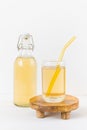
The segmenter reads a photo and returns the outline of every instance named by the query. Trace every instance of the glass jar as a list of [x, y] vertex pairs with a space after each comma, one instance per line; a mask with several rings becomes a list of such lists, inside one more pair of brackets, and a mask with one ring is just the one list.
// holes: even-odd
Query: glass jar
[[14, 104], [18, 106], [29, 106], [29, 99], [34, 96], [36, 95], [36, 72], [37, 68], [36, 61], [33, 55], [33, 53], [34, 45], [32, 36], [30, 34], [26, 34], [24, 35], [20, 35], [17, 46], [18, 50], [18, 55], [15, 61], [14, 66]]
[[52, 102], [52, 103], [56, 102], [60, 102], [64, 100], [65, 99], [66, 83], [66, 74], [65, 70], [66, 71], [65, 67], [64, 62], [52, 61], [47, 61], [49, 62], [45, 62], [42, 67], [42, 93], [43, 97], [46, 102]]

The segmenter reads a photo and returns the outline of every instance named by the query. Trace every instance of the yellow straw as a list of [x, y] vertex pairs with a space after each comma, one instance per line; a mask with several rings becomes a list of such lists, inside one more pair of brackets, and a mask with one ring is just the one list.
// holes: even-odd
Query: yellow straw
[[59, 56], [58, 61], [61, 62], [63, 58], [64, 54], [66, 50], [70, 45], [76, 38], [76, 36], [73, 36], [64, 46]]
[[[49, 85], [47, 91], [46, 96], [49, 96], [50, 93], [57, 78], [61, 70], [60, 66], [58, 64], [55, 71], [55, 72]], [[66, 50], [69, 46], [76, 38], [74, 35], [64, 46], [59, 56], [58, 61], [59, 62], [61, 62], [63, 58], [64, 54]]]

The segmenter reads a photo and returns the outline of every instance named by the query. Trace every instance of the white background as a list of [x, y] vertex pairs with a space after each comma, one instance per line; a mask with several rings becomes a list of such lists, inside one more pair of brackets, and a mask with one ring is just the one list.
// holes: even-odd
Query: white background
[[[64, 57], [65, 65], [66, 63], [67, 73], [67, 93], [74, 94], [72, 95], [86, 96], [87, 94], [87, 68], [86, 70], [87, 62], [87, 57], [86, 59], [87, 51], [87, 0], [0, 0], [0, 99], [7, 101], [7, 100], [11, 101], [10, 104], [12, 104], [13, 96], [13, 69], [14, 61], [17, 55], [17, 44], [19, 35], [23, 33], [29, 33], [33, 35], [35, 46], [34, 57], [35, 55], [38, 65], [38, 93], [41, 93], [41, 64], [44, 60], [48, 60], [52, 59], [55, 60], [57, 59], [63, 45], [74, 35], [78, 36], [77, 37], [76, 41], [69, 47]], [[2, 109], [3, 111], [0, 113], [4, 113], [3, 106], [4, 107], [6, 106], [4, 105], [3, 105]], [[55, 123], [54, 123], [52, 129], [57, 124]], [[32, 114], [31, 119], [32, 121], [32, 119], [34, 115]], [[13, 128], [10, 125], [9, 123], [9, 127], [9, 128]], [[15, 117], [15, 121], [16, 119], [18, 117]], [[34, 126], [32, 125], [32, 130]], [[10, 106], [11, 105], [9, 105], [8, 110]], [[22, 111], [21, 113], [18, 115], [21, 115]], [[9, 113], [8, 116], [6, 117], [9, 117]], [[27, 125], [26, 127], [23, 128], [27, 128]], [[4, 124], [4, 119], [3, 122]], [[50, 122], [49, 125], [50, 127]]]
[[[0, 1], [0, 55], [0, 73], [1, 77], [0, 84], [0, 93], [7, 93], [12, 96], [13, 88], [13, 67], [15, 58], [17, 55], [17, 44], [19, 35], [23, 33], [27, 33], [27, 32], [33, 35], [34, 40], [35, 44], [35, 55], [39, 67], [43, 61], [44, 60], [57, 59], [60, 51], [64, 44], [74, 35], [78, 36], [77, 37], [76, 41], [70, 46], [66, 53], [64, 57], [64, 59], [67, 69], [67, 91], [74, 93], [83, 94], [87, 94], [87, 90], [86, 69], [87, 61], [86, 57], [87, 53], [87, 21], [87, 14], [86, 16], [87, 8], [87, 1], [85, 0], [65, 0], [67, 1], [61, 0], [62, 1], [56, 0], [7, 0], [4, 0]], [[41, 83], [38, 83], [38, 88], [41, 88]], [[39, 79], [40, 77], [40, 68], [39, 70]]]

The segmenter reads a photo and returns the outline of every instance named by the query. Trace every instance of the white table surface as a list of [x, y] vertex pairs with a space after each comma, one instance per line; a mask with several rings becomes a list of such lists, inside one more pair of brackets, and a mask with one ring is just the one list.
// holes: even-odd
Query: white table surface
[[14, 106], [12, 101], [8, 99], [8, 101], [6, 98], [2, 99], [1, 97], [0, 106], [0, 130], [31, 130], [52, 130], [56, 129], [63, 130], [87, 130], [87, 96], [79, 96], [80, 104], [79, 109], [76, 110], [71, 113], [71, 118], [68, 120], [63, 120], [60, 118], [60, 114], [52, 114], [48, 117], [40, 119], [36, 118], [35, 111], [29, 108], [23, 108]]

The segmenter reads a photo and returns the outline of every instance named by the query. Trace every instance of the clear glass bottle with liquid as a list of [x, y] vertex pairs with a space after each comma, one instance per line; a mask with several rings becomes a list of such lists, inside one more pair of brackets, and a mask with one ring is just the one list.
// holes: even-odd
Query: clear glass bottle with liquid
[[37, 67], [35, 58], [33, 57], [33, 53], [34, 45], [32, 36], [28, 34], [24, 34], [26, 35], [20, 35], [19, 40], [17, 46], [19, 55], [18, 56], [15, 61], [14, 66], [14, 104], [18, 106], [29, 106], [29, 99], [34, 96], [36, 95], [36, 73]]

